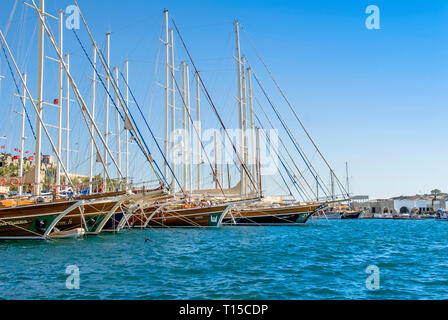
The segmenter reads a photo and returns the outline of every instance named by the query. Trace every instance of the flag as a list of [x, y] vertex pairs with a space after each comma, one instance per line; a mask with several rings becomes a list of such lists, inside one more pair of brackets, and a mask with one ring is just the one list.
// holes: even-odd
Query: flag
[[55, 105], [58, 105], [59, 103], [59, 99], [54, 99], [54, 101], [53, 101]]
[[3, 145], [2, 144], [1, 149], [5, 149], [5, 146]]
[[20, 150], [18, 148], [14, 148], [14, 151], [18, 152]]
[[29, 151], [25, 151], [26, 154], [29, 154]]
[[33, 161], [34, 159], [33, 155], [32, 157], [31, 155], [28, 159], [29, 161]]

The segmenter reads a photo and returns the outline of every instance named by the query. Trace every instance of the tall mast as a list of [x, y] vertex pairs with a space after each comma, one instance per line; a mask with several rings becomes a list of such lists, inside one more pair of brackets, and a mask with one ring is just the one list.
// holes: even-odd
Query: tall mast
[[196, 103], [197, 121], [197, 129], [199, 137], [198, 136], [197, 147], [197, 190], [201, 190], [201, 166], [202, 156], [201, 152], [202, 150], [200, 144], [201, 130], [202, 130], [201, 126], [200, 107], [200, 89], [199, 76], [197, 72], [196, 75], [196, 99], [197, 105]]
[[[109, 96], [108, 94], [110, 86], [110, 82], [109, 77], [106, 77], [106, 87], [107, 93], [106, 91], [105, 112], [105, 124], [104, 128], [105, 128], [104, 136], [106, 147], [105, 145], [104, 156], [104, 162], [105, 164], [103, 180], [104, 179], [103, 185], [104, 184], [106, 191], [107, 189], [107, 181], [106, 177], [107, 173], [106, 173], [108, 165], [107, 149], [108, 145], [109, 129]], [[110, 38], [111, 34], [107, 32], [106, 37], [106, 65], [107, 69], [110, 69]]]
[[[126, 187], [128, 183], [129, 171], [129, 131], [126, 127], [126, 124], [125, 126], [125, 150], [126, 154], [125, 161], [125, 167]], [[126, 82], [126, 86], [125, 99], [126, 108], [129, 108], [129, 61], [127, 58], [125, 61], [125, 74]]]
[[[66, 86], [66, 163], [65, 168], [66, 166], [66, 171], [69, 172], [69, 167], [70, 145], [70, 80], [68, 76], [66, 78], [67, 81]], [[69, 72], [70, 68], [70, 54], [66, 52], [66, 61], [67, 69]]]
[[[63, 66], [61, 61], [59, 60], [58, 88], [58, 138], [57, 143], [58, 153], [61, 154], [62, 150], [62, 124], [63, 92]], [[60, 52], [63, 52], [63, 17], [64, 11], [60, 9], [59, 14], [59, 48]], [[56, 180], [56, 184], [59, 191], [61, 183], [61, 166], [59, 160], [57, 163]]]
[[[247, 133], [247, 104], [246, 83], [245, 66], [246, 60], [245, 56], [242, 56], [241, 68], [242, 72], [241, 71], [242, 77], [242, 123], [243, 145], [243, 160], [244, 164], [248, 164]], [[247, 193], [247, 191], [246, 176], [245, 176], [243, 188], [245, 196]]]
[[[165, 74], [164, 97], [164, 152], [165, 156], [168, 155], [168, 143], [169, 119], [168, 121], [169, 113], [169, 89], [169, 54], [170, 56], [169, 47], [169, 30], [168, 23], [169, 25], [168, 14], [168, 10], [166, 9], [164, 10], [165, 26], [165, 42], [164, 40], [165, 48]], [[166, 180], [168, 173], [168, 166], [167, 161], [164, 161], [164, 176]]]
[[[236, 54], [235, 58], [237, 63], [237, 79], [238, 97], [237, 95], [238, 103], [239, 127], [239, 131], [240, 154], [242, 155], [244, 152], [244, 144], [242, 128], [243, 124], [242, 123], [242, 95], [241, 72], [241, 57], [240, 50], [239, 27], [239, 23], [236, 19], [234, 23], [235, 27]], [[245, 180], [243, 163], [240, 163], [240, 195], [243, 197], [245, 194], [244, 185], [245, 187]]]
[[331, 195], [331, 199], [334, 200], [335, 198], [334, 180], [334, 175], [333, 170], [330, 170], [330, 185]]
[[[96, 70], [97, 56], [95, 48], [93, 50], [93, 64], [92, 87], [92, 107], [91, 112], [93, 120], [91, 126], [91, 130], [94, 136], [94, 128], [93, 123], [95, 120], [96, 97]], [[91, 138], [90, 145], [90, 159], [89, 182], [89, 191], [90, 195], [92, 192], [93, 172], [94, 164], [96, 160], [96, 152], [95, 155], [95, 159], [94, 156], [94, 143], [93, 138]]]
[[252, 92], [251, 77], [251, 69], [250, 66], [247, 70], [248, 91], [249, 97], [249, 101], [250, 121], [251, 143], [251, 161], [252, 173], [256, 180], [258, 177], [256, 174], [256, 157], [255, 155], [256, 151], [255, 140], [254, 119], [253, 98]]
[[348, 162], [346, 162], [346, 180], [347, 194], [350, 195], [349, 186], [349, 177], [348, 166]]
[[[184, 191], [186, 191], [187, 183], [187, 156], [186, 151], [187, 153], [186, 142], [186, 112], [185, 107], [184, 105], [182, 109], [183, 111], [183, 118], [182, 122], [183, 128], [182, 135], [183, 141], [182, 145], [183, 163], [183, 187]], [[186, 66], [185, 61], [182, 61], [182, 95], [183, 103], [185, 102], [186, 92]]]
[[[175, 79], [174, 75], [175, 75], [174, 52], [174, 39], [173, 30], [171, 29], [169, 30], [170, 42], [170, 46], [171, 72], [172, 72], [170, 84], [171, 83], [170, 91], [171, 89], [171, 130], [172, 134], [174, 134], [176, 126], [175, 116], [176, 112], [175, 107], [175, 98], [176, 94], [175, 85]], [[174, 175], [176, 171], [175, 152], [175, 142], [176, 141], [172, 140], [171, 153], [171, 167]], [[175, 176], [173, 175], [171, 182], [171, 188], [174, 193], [176, 186], [175, 181]]]
[[218, 184], [218, 176], [219, 178], [218, 169], [218, 153], [217, 134], [215, 129], [214, 134], [214, 161], [215, 163], [214, 168], [215, 166], [214, 172], [215, 189], [218, 189], [219, 185]]
[[[19, 171], [19, 177], [23, 179], [23, 169], [24, 143], [26, 138], [25, 137], [25, 114], [26, 92], [26, 86], [27, 74], [23, 73], [24, 84], [23, 87], [23, 96], [21, 97], [22, 101], [21, 123], [21, 139], [20, 150], [21, 156], [20, 154]], [[22, 183], [23, 185], [23, 180], [21, 180], [21, 183], [19, 187], [19, 196], [22, 196], [23, 190]]]
[[[192, 193], [193, 190], [192, 181], [192, 153], [193, 153], [191, 141], [191, 125], [190, 121], [187, 120], [187, 142], [186, 146], [188, 151], [188, 181], [189, 189]], [[190, 97], [189, 76], [189, 66], [187, 63], [186, 68], [186, 99], [187, 109], [190, 116], [191, 114]]]
[[[120, 188], [121, 180], [120, 174], [122, 166], [121, 165], [121, 145], [120, 130], [121, 132], [120, 123], [120, 114], [118, 108], [116, 111], [116, 137], [117, 157], [117, 162], [118, 166], [117, 171], [117, 186], [118, 190]], [[119, 71], [118, 66], [114, 68], [116, 87], [117, 85], [117, 89], [119, 85]], [[119, 97], [117, 93], [117, 102], [119, 99]]]
[[257, 170], [257, 176], [259, 192], [259, 196], [261, 197], [263, 196], [262, 189], [262, 182], [261, 163], [260, 144], [260, 129], [258, 128], [256, 128], [256, 158], [257, 166], [256, 164]]
[[[42, 163], [41, 154], [41, 133], [42, 127], [39, 118], [42, 117], [43, 93], [43, 86], [44, 64], [44, 27], [42, 22], [39, 17], [39, 33], [38, 56], [38, 66], [37, 89], [37, 108], [38, 116], [36, 120], [36, 128], [35, 163], [35, 169], [34, 180], [35, 188], [34, 188], [36, 196], [40, 195], [41, 187], [40, 188], [41, 176], [41, 161]], [[45, 0], [40, 0], [40, 10], [43, 14], [45, 11]]]

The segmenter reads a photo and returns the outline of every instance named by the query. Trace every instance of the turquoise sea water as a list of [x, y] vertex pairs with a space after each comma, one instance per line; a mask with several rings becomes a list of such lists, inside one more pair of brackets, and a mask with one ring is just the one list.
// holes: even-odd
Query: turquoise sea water
[[[448, 223], [435, 221], [353, 220], [327, 221], [309, 221], [305, 226], [293, 227], [229, 227], [217, 229], [190, 229], [126, 230], [118, 234], [104, 234], [94, 237], [43, 242], [0, 242], [0, 298], [5, 299], [448, 299]], [[79, 290], [66, 289], [66, 268], [69, 264], [78, 266], [80, 274]], [[379, 290], [369, 290], [366, 286], [366, 269], [370, 264], [379, 267]], [[145, 242], [146, 237], [153, 241]]]

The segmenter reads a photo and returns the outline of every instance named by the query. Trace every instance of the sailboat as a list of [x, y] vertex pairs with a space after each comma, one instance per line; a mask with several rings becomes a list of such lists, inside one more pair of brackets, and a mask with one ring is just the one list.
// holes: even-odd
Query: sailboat
[[[114, 158], [85, 103], [68, 68], [68, 62], [64, 61], [62, 54], [63, 11], [61, 9], [59, 20], [60, 32], [59, 47], [44, 18], [45, 1], [41, 0], [39, 8], [32, 0], [32, 6], [39, 17], [38, 77], [37, 96], [36, 101], [32, 98], [26, 82], [26, 75], [21, 73], [8, 44], [0, 29], [1, 47], [18, 91], [17, 76], [23, 88], [23, 95], [17, 94], [21, 97], [22, 107], [22, 141], [24, 129], [25, 101], [30, 101], [36, 114], [36, 160], [32, 203], [19, 200], [8, 207], [0, 208], [0, 239], [4, 240], [19, 239], [40, 239], [61, 238], [94, 234], [98, 234], [103, 231], [116, 231], [125, 224], [128, 217], [127, 210], [139, 196], [130, 194], [120, 188], [112, 192], [108, 192], [103, 186], [93, 193], [84, 194], [78, 193], [79, 186], [75, 186], [72, 182], [66, 166], [61, 160], [61, 120], [58, 126], [58, 146], [55, 145], [42, 119], [42, 111], [44, 48], [44, 37], [46, 33], [58, 57], [55, 61], [59, 62], [59, 92], [62, 96], [62, 75], [64, 70], [67, 77], [67, 101], [69, 101], [68, 90], [72, 88], [90, 134], [91, 138], [91, 149], [95, 148], [105, 171], [105, 181], [112, 181], [107, 170], [106, 162], [99, 154], [98, 144], [94, 136], [94, 132], [98, 136], [105, 149], [105, 154], [109, 155], [117, 170], [121, 181], [122, 178], [121, 167]], [[52, 185], [53, 193], [42, 195], [41, 190], [40, 166], [41, 162], [41, 134], [43, 130], [57, 159], [56, 182]], [[127, 123], [127, 129], [138, 143], [143, 144], [141, 135], [137, 135], [134, 125]], [[108, 65], [105, 69], [108, 79], [119, 97], [117, 85], [112, 79]], [[153, 162], [148, 149], [141, 149], [152, 166]], [[126, 120], [130, 118], [124, 103], [120, 100]], [[60, 168], [65, 175], [66, 185], [60, 183]], [[157, 196], [164, 193], [163, 185], [152, 196]], [[94, 54], [101, 54], [94, 42]], [[92, 175], [89, 186], [92, 192]], [[98, 73], [93, 63], [94, 75]], [[70, 191], [62, 190], [69, 185]], [[63, 103], [60, 95], [59, 103]], [[20, 191], [19, 197], [23, 197]]]

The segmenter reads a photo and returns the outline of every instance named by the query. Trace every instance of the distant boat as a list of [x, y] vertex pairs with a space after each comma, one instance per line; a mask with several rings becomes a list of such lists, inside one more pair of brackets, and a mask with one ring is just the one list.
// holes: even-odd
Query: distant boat
[[341, 219], [358, 219], [362, 213], [364, 211], [358, 210], [356, 211], [348, 211], [344, 212], [341, 216]]
[[448, 221], [448, 211], [443, 211], [442, 209], [438, 209], [435, 216], [435, 220], [438, 221]]

